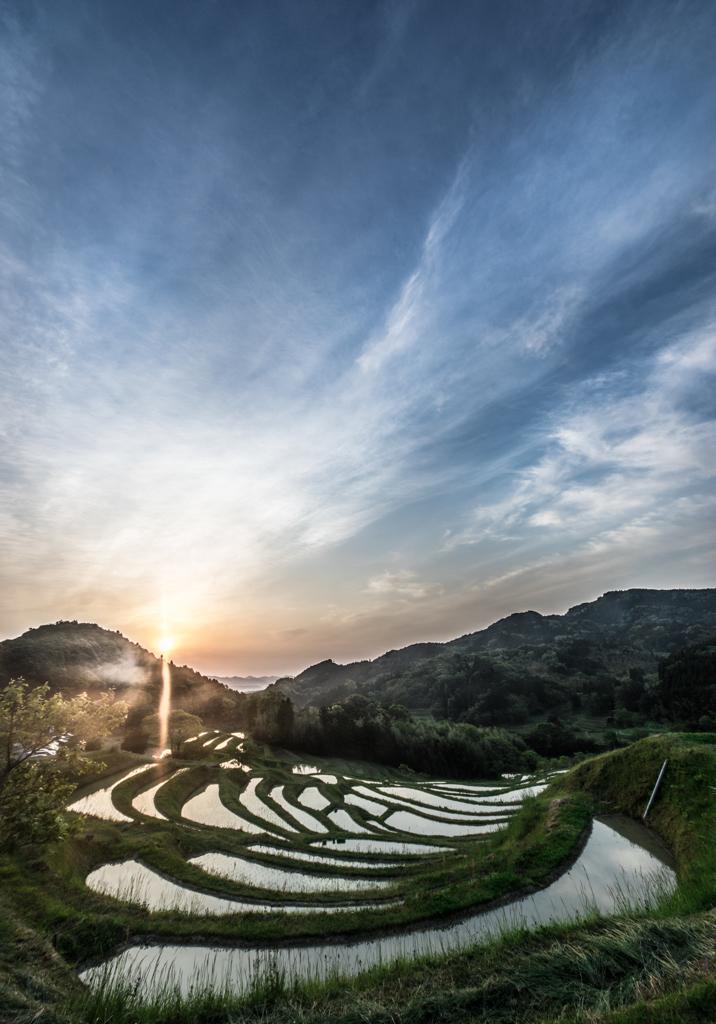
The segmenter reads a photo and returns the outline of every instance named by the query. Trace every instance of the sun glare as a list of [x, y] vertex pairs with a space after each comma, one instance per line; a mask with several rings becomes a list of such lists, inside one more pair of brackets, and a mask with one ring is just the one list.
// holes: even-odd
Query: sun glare
[[172, 638], [164, 637], [159, 642], [158, 646], [160, 650], [165, 653], [171, 650], [174, 645], [174, 642]]

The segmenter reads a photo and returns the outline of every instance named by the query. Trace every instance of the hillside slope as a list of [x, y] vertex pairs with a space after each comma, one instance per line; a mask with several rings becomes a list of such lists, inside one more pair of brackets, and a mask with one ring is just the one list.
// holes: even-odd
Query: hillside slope
[[[50, 684], [51, 690], [69, 696], [85, 691], [94, 697], [112, 685], [118, 697], [131, 703], [128, 726], [136, 725], [143, 716], [156, 711], [162, 684], [162, 660], [116, 631], [105, 630], [97, 624], [72, 621], [60, 621], [28, 630], [19, 637], [0, 642], [0, 689], [12, 678], [22, 677], [32, 685]], [[233, 718], [243, 698], [218, 681], [202, 675], [187, 666], [177, 666], [170, 662], [173, 707], [181, 708], [208, 720], [219, 719], [228, 714]]]
[[358, 683], [375, 698], [399, 700], [416, 707], [415, 700], [397, 693], [396, 681], [421, 664], [437, 658], [454, 655], [496, 657], [504, 663], [515, 663], [520, 674], [561, 680], [575, 673], [594, 676], [599, 670], [618, 675], [633, 666], [645, 674], [655, 673], [659, 659], [684, 647], [709, 639], [716, 631], [716, 589], [664, 590], [633, 589], [607, 593], [596, 600], [575, 606], [562, 615], [543, 615], [534, 611], [514, 613], [484, 629], [445, 643], [420, 643], [389, 652], [375, 659], [340, 665], [328, 660], [309, 667], [293, 679], [279, 679], [274, 685], [300, 706], [335, 700], [356, 689]]

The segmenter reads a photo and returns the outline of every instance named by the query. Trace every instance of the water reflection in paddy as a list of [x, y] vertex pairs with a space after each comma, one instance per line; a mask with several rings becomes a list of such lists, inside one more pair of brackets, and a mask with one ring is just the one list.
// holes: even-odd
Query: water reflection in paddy
[[189, 888], [166, 879], [141, 862], [129, 860], [120, 863], [106, 864], [92, 872], [86, 877], [86, 884], [92, 890], [132, 903], [140, 905], [153, 912], [170, 911], [190, 913], [203, 916], [250, 912], [283, 912], [295, 914], [320, 913], [332, 913], [355, 909], [364, 906], [383, 906], [384, 902], [370, 901], [364, 904], [319, 905], [247, 902], [216, 896]]
[[[156, 807], [154, 802], [157, 792], [168, 780], [165, 775], [160, 781], [146, 789], [140, 791], [134, 798], [132, 802], [133, 808], [143, 815], [163, 820], [167, 820], [165, 816]], [[175, 777], [189, 770], [188, 768], [181, 768], [171, 777]]]
[[213, 852], [190, 858], [189, 862], [201, 868], [208, 873], [248, 885], [284, 892], [310, 893], [315, 892], [356, 892], [371, 888], [386, 888], [394, 884], [394, 880], [349, 878], [337, 876], [318, 875], [276, 867], [217, 852]]
[[337, 828], [347, 832], [356, 833], [365, 833], [370, 831], [360, 825], [343, 809], [338, 809], [329, 813], [328, 816]]
[[[417, 802], [431, 807], [457, 811], [461, 813], [469, 813], [474, 814], [480, 807], [480, 801], [469, 802], [450, 799], [441, 794], [435, 794], [406, 787], [399, 787], [382, 787], [377, 791], [384, 796], [396, 798], [402, 802], [409, 801]], [[366, 792], [363, 787], [355, 787], [360, 792]], [[531, 791], [527, 789], [524, 793]]]
[[452, 848], [401, 841], [387, 841], [377, 837], [366, 839], [327, 840], [321, 842], [311, 843], [313, 847], [344, 852], [369, 853], [374, 853], [386, 855], [424, 855], [445, 852], [454, 852]]
[[510, 789], [503, 783], [496, 782], [492, 784], [449, 783], [439, 782], [426, 783], [426, 788], [450, 791], [456, 791], [467, 794], [474, 793], [483, 793], [488, 792], [492, 793], [500, 789], [505, 790]]
[[[517, 809], [513, 803], [507, 803], [501, 806], [497, 806], [493, 803], [474, 803], [470, 809], [471, 812], [469, 818], [464, 811], [458, 812], [454, 810], [443, 811], [436, 807], [424, 805], [420, 806], [415, 803], [408, 803], [404, 800], [385, 795], [380, 791], [382, 798], [389, 804], [396, 805], [402, 809], [409, 810], [453, 822], [473, 822], [477, 824], [487, 816], [493, 817], [497, 814], [505, 815], [514, 813]], [[364, 787], [356, 787], [357, 791], [364, 793], [371, 793]]]
[[372, 815], [380, 815], [388, 809], [385, 804], [381, 804], [373, 800], [350, 793], [343, 798], [345, 803], [367, 811]]
[[119, 811], [114, 805], [112, 797], [113, 790], [119, 783], [148, 770], [149, 765], [144, 764], [136, 768], [112, 776], [110, 780], [104, 779], [92, 785], [82, 789], [83, 795], [68, 806], [69, 810], [84, 814], [88, 814], [101, 819], [118, 822], [131, 822], [135, 820]]
[[330, 801], [321, 794], [317, 787], [307, 787], [302, 791], [298, 797], [298, 802], [314, 810], [322, 811], [330, 805]]
[[287, 813], [302, 825], [306, 830], [316, 833], [325, 833], [329, 831], [327, 827], [306, 811], [303, 811], [288, 803], [283, 794], [284, 786], [274, 787], [270, 794], [271, 798]]
[[428, 835], [442, 837], [456, 837], [486, 834], [497, 830], [505, 826], [506, 820], [495, 820], [479, 823], [457, 823], [449, 821], [439, 821], [426, 818], [408, 811], [396, 811], [386, 818], [386, 824], [394, 829], [411, 834]]
[[249, 812], [275, 826], [291, 832], [296, 832], [299, 830], [289, 824], [261, 800], [256, 793], [257, 786], [263, 781], [261, 777], [250, 780], [245, 790], [240, 794], [239, 799], [240, 803], [247, 808]]
[[548, 782], [540, 785], [532, 786], [516, 790], [507, 791], [491, 795], [481, 796], [476, 803], [482, 804], [495, 803], [499, 803], [503, 804], [521, 802], [526, 796], [537, 795], [544, 791], [547, 788]]
[[256, 825], [252, 822], [238, 816], [228, 809], [220, 800], [218, 784], [209, 784], [202, 788], [183, 805], [181, 813], [184, 818], [202, 824], [216, 827], [236, 829], [252, 834], [265, 834], [267, 830]]
[[[334, 938], [329, 945], [273, 947], [269, 949], [219, 949], [197, 946], [132, 947], [108, 962], [106, 970], [123, 978], [135, 977], [140, 970], [145, 991], [168, 981], [186, 993], [193, 982], [201, 975], [217, 987], [228, 984], [238, 989], [247, 983], [255, 972], [264, 972], [269, 957], [273, 968], [295, 977], [325, 976], [332, 973], [354, 974], [402, 954], [409, 957], [441, 952], [486, 940], [507, 925], [522, 925], [531, 929], [555, 919], [572, 920], [591, 908], [607, 915], [620, 909], [619, 892], [638, 896], [638, 891], [661, 886], [661, 894], [676, 886], [672, 859], [654, 843], [646, 829], [617, 815], [594, 822], [592, 834], [575, 864], [557, 880], [542, 891], [495, 910], [474, 914], [462, 921], [444, 928], [423, 928], [409, 933], [366, 941], [342, 943]], [[102, 980], [103, 967], [86, 970], [81, 976], [89, 984]]]
[[258, 845], [253, 845], [249, 848], [254, 852], [294, 859], [308, 863], [330, 865], [336, 867], [357, 868], [367, 870], [383, 868], [396, 867], [395, 862], [383, 862], [374, 860], [368, 861], [363, 861], [324, 856], [301, 850], [285, 849], [270, 846]]

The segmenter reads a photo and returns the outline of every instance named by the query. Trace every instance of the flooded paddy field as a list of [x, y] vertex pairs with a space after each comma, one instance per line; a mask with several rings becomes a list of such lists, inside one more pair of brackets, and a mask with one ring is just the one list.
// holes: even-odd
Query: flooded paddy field
[[[611, 914], [631, 900], [655, 899], [675, 886], [674, 864], [648, 831], [629, 819], [603, 817], [594, 822], [578, 857], [538, 891], [519, 893], [530, 878], [548, 874], [567, 858], [590, 816], [585, 810], [576, 814], [551, 862], [544, 856], [545, 839], [533, 844], [535, 864], [532, 874], [515, 874], [522, 833], [529, 838], [530, 820], [557, 823], [563, 799], [550, 802], [546, 791], [555, 775], [460, 782], [426, 778], [380, 767], [322, 761], [300, 764], [282, 762], [276, 755], [246, 756], [239, 737], [215, 731], [192, 739], [194, 761], [140, 766], [112, 775], [77, 794], [69, 808], [123, 828], [123, 852], [94, 865], [85, 876], [86, 887], [129, 912], [146, 914], [145, 931], [167, 935], [159, 944], [135, 942], [102, 964], [90, 964], [80, 975], [90, 986], [110, 977], [140, 976], [145, 988], [168, 983], [185, 991], [202, 977], [241, 989], [267, 961], [299, 978], [324, 977], [338, 971], [351, 974], [397, 956], [413, 957], [476, 943], [510, 927], [533, 928], [557, 919], [575, 919], [596, 912]], [[191, 943], [190, 917], [215, 923], [216, 939]], [[156, 830], [154, 842], [140, 843], [147, 827]], [[172, 920], [184, 938], [172, 943]], [[503, 905], [479, 909], [497, 898]], [[511, 822], [528, 821], [511, 831]]]
[[590, 837], [575, 863], [548, 887], [491, 910], [471, 914], [455, 924], [416, 929], [399, 935], [383, 935], [371, 940], [335, 942], [328, 944], [283, 944], [272, 947], [219, 948], [202, 945], [136, 945], [101, 965], [86, 969], [81, 978], [91, 985], [113, 976], [139, 978], [147, 994], [169, 985], [185, 993], [202, 978], [212, 978], [218, 987], [229, 986], [239, 991], [270, 965], [300, 979], [329, 978], [337, 973], [348, 976], [392, 960], [453, 951], [498, 936], [501, 932], [515, 928], [532, 929], [551, 922], [585, 919], [596, 912], [609, 915], [645, 899], [659, 899], [674, 888], [676, 879], [673, 860], [654, 840], [648, 829], [619, 814], [595, 820]]

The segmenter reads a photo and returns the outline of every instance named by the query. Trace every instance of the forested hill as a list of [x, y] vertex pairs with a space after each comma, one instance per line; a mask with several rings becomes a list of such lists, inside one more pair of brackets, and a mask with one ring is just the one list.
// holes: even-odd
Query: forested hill
[[[342, 666], [328, 660], [312, 666], [293, 679], [278, 680], [267, 692], [281, 691], [299, 707], [336, 705], [355, 693], [376, 703], [431, 711], [434, 717], [488, 726], [519, 725], [534, 716], [562, 707], [593, 716], [632, 715], [632, 723], [681, 713], [698, 718], [693, 702], [686, 702], [682, 691], [691, 685], [691, 673], [684, 676], [686, 682], [656, 683], [659, 661], [691, 645], [712, 641], [716, 634], [716, 589], [655, 591], [635, 590], [608, 593], [595, 601], [576, 606], [563, 615], [544, 615], [531, 611], [513, 614], [482, 630], [445, 643], [415, 644], [374, 659]], [[47, 683], [68, 695], [86, 690], [92, 695], [111, 686], [132, 705], [127, 725], [132, 728], [157, 708], [161, 686], [161, 661], [141, 646], [95, 624], [63, 621], [26, 631], [23, 635], [0, 643], [0, 688], [12, 677], [22, 676], [32, 685]], [[171, 665], [173, 705], [200, 716], [207, 725], [240, 721], [245, 697], [185, 666]]]
[[[117, 632], [104, 629], [97, 624], [72, 621], [60, 621], [28, 630], [19, 637], [0, 642], [0, 689], [12, 678], [22, 677], [31, 685], [49, 683], [53, 691], [69, 696], [85, 691], [94, 696], [111, 685], [121, 699], [128, 701], [132, 707], [129, 718], [130, 726], [156, 711], [161, 687], [161, 659]], [[170, 662], [173, 706], [197, 714], [206, 721], [234, 719], [243, 698], [216, 680], [202, 675], [187, 666], [177, 666]]]
[[[473, 679], [468, 689], [474, 696], [476, 671], [481, 677], [479, 689], [483, 706], [480, 721], [519, 720], [523, 713], [531, 713], [530, 692], [541, 689], [540, 705], [550, 707], [568, 696], [565, 685], [569, 679], [572, 692], [598, 696], [601, 690], [613, 692], [618, 683], [629, 677], [629, 670], [641, 678], [656, 673], [659, 659], [716, 634], [716, 589], [672, 590], [633, 589], [607, 593], [596, 600], [575, 606], [562, 615], [542, 615], [534, 611], [518, 612], [498, 621], [486, 628], [445, 643], [423, 643], [388, 652], [377, 659], [338, 665], [329, 659], [306, 669], [294, 679], [279, 679], [274, 685], [300, 706], [330, 704], [357, 690], [378, 700], [399, 702], [409, 707], [429, 707], [455, 718], [457, 707], [447, 708], [451, 696], [465, 686], [465, 673]], [[496, 692], [505, 684], [504, 696], [513, 691], [517, 700], [514, 714], [506, 718], [489, 713], [488, 689]], [[466, 667], [465, 659], [472, 660], [472, 669]], [[474, 663], [474, 656], [480, 656], [480, 665]]]

